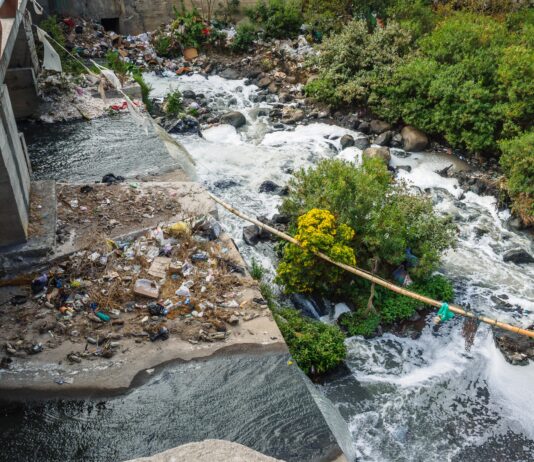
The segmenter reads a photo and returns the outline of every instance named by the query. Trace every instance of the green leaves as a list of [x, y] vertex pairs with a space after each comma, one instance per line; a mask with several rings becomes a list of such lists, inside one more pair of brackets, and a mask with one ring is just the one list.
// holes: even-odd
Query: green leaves
[[326, 372], [341, 363], [346, 355], [346, 348], [344, 342], [345, 337], [338, 327], [326, 324], [303, 317], [298, 311], [288, 308], [274, 310], [274, 317], [293, 357], [304, 372], [308, 374], [313, 373], [320, 374]]

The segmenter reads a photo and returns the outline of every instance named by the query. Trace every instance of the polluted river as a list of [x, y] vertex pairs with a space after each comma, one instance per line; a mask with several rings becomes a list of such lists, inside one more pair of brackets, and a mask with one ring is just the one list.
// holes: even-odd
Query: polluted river
[[[513, 367], [496, 348], [490, 327], [480, 325], [472, 348], [466, 352], [460, 318], [436, 328], [429, 313], [419, 336], [399, 336], [389, 333], [375, 339], [347, 338], [348, 355], [345, 369], [317, 385], [306, 382], [348, 459], [367, 461], [525, 461], [534, 459], [534, 364]], [[225, 364], [223, 359], [214, 361], [199, 377], [188, 379], [188, 368], [201, 367], [191, 364], [162, 372], [118, 401], [93, 405], [83, 402], [67, 405], [30, 404], [8, 411], [2, 419], [3, 445], [11, 441], [1, 460], [9, 460], [9, 454], [41, 448], [44, 456], [29, 460], [60, 460], [51, 445], [46, 445], [38, 429], [44, 425], [63, 446], [72, 446], [69, 460], [84, 460], [86, 445], [109, 446], [96, 432], [104, 427], [117, 448], [113, 453], [102, 449], [96, 460], [120, 460], [141, 452], [122, 450], [120, 441], [130, 440], [132, 446], [145, 444], [144, 456], [172, 446], [158, 420], [165, 419], [165, 425], [187, 434], [182, 441], [218, 436], [238, 441], [274, 456], [289, 460], [315, 460], [328, 437], [312, 427], [315, 416], [306, 410], [306, 401], [296, 396], [284, 396], [287, 412], [300, 416], [310, 428], [308, 434], [296, 434], [292, 428], [275, 428], [266, 415], [247, 415], [252, 409], [227, 405], [245, 421], [257, 426], [254, 433], [246, 426], [225, 430], [225, 403], [240, 402], [234, 387], [217, 382], [216, 369], [225, 370], [231, 383], [256, 382], [265, 393], [254, 397], [260, 409], [264, 401], [281, 399], [285, 383], [296, 378], [278, 372], [286, 358], [273, 357], [256, 369], [255, 376], [240, 377], [239, 363]], [[311, 167], [321, 159], [335, 157], [359, 163], [362, 151], [354, 147], [341, 150], [339, 137], [350, 133], [355, 139], [364, 135], [335, 125], [321, 123], [293, 126], [271, 123], [267, 116], [277, 98], [258, 103], [258, 88], [241, 80], [227, 80], [217, 77], [159, 75], [148, 74], [145, 79], [153, 88], [152, 96], [160, 98], [173, 89], [190, 90], [205, 96], [216, 111], [239, 110], [247, 117], [247, 124], [238, 130], [227, 124], [202, 130], [202, 134], [173, 135], [190, 155], [197, 181], [238, 209], [251, 216], [272, 216], [281, 202], [280, 195], [257, 191], [265, 180], [284, 186], [296, 169]], [[507, 250], [521, 248], [532, 251], [531, 238], [509, 227], [510, 212], [498, 209], [495, 198], [462, 191], [456, 180], [435, 173], [453, 163], [457, 169], [465, 168], [462, 162], [444, 154], [412, 153], [392, 149], [392, 167], [410, 166], [397, 171], [397, 177], [431, 195], [438, 211], [452, 215], [459, 230], [458, 245], [444, 256], [440, 270], [455, 283], [456, 303], [489, 317], [526, 327], [534, 323], [534, 266], [502, 261]], [[52, 143], [45, 130], [36, 130], [28, 137], [35, 177], [85, 181], [98, 179], [109, 171], [126, 176], [172, 169], [177, 161], [158, 154], [145, 143], [140, 150], [132, 144], [129, 158], [104, 159], [104, 150], [94, 150], [91, 160], [78, 155], [81, 146], [109, 142], [95, 139], [103, 125], [115, 126], [117, 137], [126, 142], [142, 135], [135, 128], [130, 136], [124, 134], [132, 125], [120, 118], [64, 125], [65, 139]], [[255, 258], [273, 276], [276, 260], [272, 245], [260, 243], [254, 248], [243, 243], [242, 228], [248, 224], [220, 209], [221, 222], [249, 263]], [[209, 428], [195, 429], [194, 415], [206, 413], [207, 403], [187, 404], [191, 387], [205, 394], [218, 390], [213, 402], [222, 410]], [[323, 322], [333, 322], [344, 307], [339, 305], [329, 313], [321, 313]], [[7, 429], [7, 418], [16, 425]], [[268, 435], [261, 444], [259, 434]]]

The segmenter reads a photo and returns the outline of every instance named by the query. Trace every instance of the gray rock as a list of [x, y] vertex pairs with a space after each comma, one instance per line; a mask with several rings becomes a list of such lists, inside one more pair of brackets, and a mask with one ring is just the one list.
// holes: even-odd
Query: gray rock
[[190, 90], [185, 90], [181, 92], [184, 99], [194, 99], [196, 98], [196, 94], [194, 91]]
[[271, 78], [267, 77], [263, 77], [258, 83], [258, 86], [263, 89], [269, 87], [272, 81]]
[[293, 124], [300, 121], [304, 119], [305, 115], [303, 110], [289, 107], [285, 107], [282, 112], [282, 121], [287, 124]]
[[236, 128], [238, 128], [246, 124], [246, 119], [244, 115], [240, 112], [236, 111], [232, 111], [225, 114], [220, 117], [220, 122], [225, 124], [229, 124], [235, 127]]
[[369, 147], [370, 146], [370, 142], [368, 138], [366, 137], [362, 137], [354, 140], [354, 146], [359, 149], [363, 150]]
[[245, 226], [243, 229], [243, 234], [242, 234], [244, 242], [251, 246], [255, 246], [260, 240], [260, 229], [255, 225], [248, 225], [250, 226]]
[[529, 359], [534, 359], [534, 339], [521, 335], [505, 331], [497, 328], [493, 330], [494, 341], [506, 360], [513, 365], [528, 365]]
[[388, 123], [384, 121], [376, 120], [376, 119], [371, 121], [369, 126], [370, 130], [371, 133], [376, 134], [380, 134], [391, 129], [391, 125]]
[[424, 150], [427, 146], [429, 141], [427, 135], [421, 131], [411, 126], [407, 126], [402, 129], [401, 133], [402, 139], [403, 137], [404, 149], [407, 151], [420, 151]]
[[392, 132], [390, 131], [386, 131], [379, 135], [378, 135], [374, 141], [374, 143], [380, 146], [388, 146], [390, 143], [392, 136]]
[[399, 148], [403, 146], [403, 141], [402, 136], [400, 133], [396, 133], [392, 138], [390, 144], [391, 147], [394, 147]]
[[369, 122], [365, 121], [363, 121], [358, 125], [357, 130], [365, 134], [368, 134], [370, 131], [370, 126]]
[[231, 80], [235, 80], [239, 79], [239, 74], [236, 70], [229, 68], [228, 68], [219, 74], [222, 78], [223, 78]]
[[400, 165], [396, 167], [397, 171], [399, 170], [403, 170], [409, 172], [411, 172], [412, 168], [410, 165]]
[[340, 138], [341, 149], [344, 149], [348, 147], [354, 146], [355, 142], [354, 138], [351, 135], [347, 134], [343, 136]]
[[282, 191], [282, 187], [270, 180], [265, 180], [267, 181], [262, 182], [259, 188], [259, 192], [262, 193], [267, 193], [278, 194]]
[[363, 152], [363, 158], [379, 158], [383, 160], [387, 164], [389, 164], [391, 157], [390, 153], [389, 148], [385, 147], [368, 147]]
[[523, 249], [513, 249], [506, 252], [503, 256], [503, 261], [508, 262], [512, 262], [516, 264], [525, 264], [534, 263], [534, 258], [528, 252]]

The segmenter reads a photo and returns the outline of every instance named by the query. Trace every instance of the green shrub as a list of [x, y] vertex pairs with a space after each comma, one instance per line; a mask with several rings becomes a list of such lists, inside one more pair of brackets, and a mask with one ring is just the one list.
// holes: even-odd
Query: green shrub
[[346, 355], [345, 337], [338, 327], [326, 324], [303, 317], [299, 312], [293, 309], [287, 308], [274, 311], [275, 319], [293, 357], [301, 369], [308, 374], [321, 374], [327, 372], [341, 363]]
[[165, 57], [172, 57], [175, 55], [175, 51], [173, 47], [171, 38], [167, 36], [159, 36], [154, 39], [154, 47], [156, 52], [158, 56]]
[[510, 140], [503, 141], [499, 144], [503, 153], [500, 160], [501, 165], [507, 177], [507, 189], [513, 201], [513, 210], [520, 215], [525, 223], [530, 224], [534, 224], [534, 132], [532, 130]]
[[292, 217], [292, 226], [296, 225], [298, 217], [314, 208], [328, 210], [337, 218], [337, 222], [348, 226], [356, 232], [354, 239], [351, 244], [360, 266], [370, 270], [376, 257], [380, 262], [378, 271], [384, 271], [384, 275], [389, 275], [390, 267], [395, 267], [404, 261], [406, 248], [410, 248], [419, 259], [419, 264], [411, 271], [414, 277], [424, 278], [437, 268], [441, 253], [453, 244], [455, 233], [452, 224], [445, 218], [438, 217], [429, 198], [409, 194], [403, 186], [394, 183], [384, 163], [378, 159], [365, 159], [361, 168], [345, 161], [328, 159], [318, 163], [315, 169], [302, 170], [296, 173], [289, 183], [289, 194], [285, 199], [281, 207], [282, 211]]
[[231, 48], [235, 51], [243, 52], [249, 50], [253, 43], [256, 38], [256, 29], [254, 25], [248, 22], [243, 22], [238, 25], [234, 39], [232, 43]]
[[305, 89], [308, 95], [333, 104], [345, 103], [364, 104], [373, 99], [374, 88], [385, 86], [394, 70], [402, 61], [404, 56], [409, 53], [412, 45], [412, 37], [410, 33], [402, 28], [394, 21], [388, 23], [385, 28], [377, 28], [370, 34], [366, 22], [362, 20], [355, 20], [348, 23], [339, 34], [334, 35], [324, 40], [323, 44], [319, 46], [319, 54], [311, 60], [311, 64], [318, 66], [319, 72], [318, 80], [311, 83]]
[[288, 38], [297, 36], [300, 28], [303, 22], [302, 9], [302, 2], [299, 0], [260, 0], [255, 7], [247, 11], [247, 15], [253, 23], [257, 24], [263, 31], [265, 38]]
[[263, 277], [264, 272], [264, 268], [253, 258], [252, 260], [250, 273], [254, 280], [261, 280]]
[[365, 337], [372, 337], [376, 332], [381, 320], [381, 316], [377, 313], [373, 313], [365, 314], [362, 310], [361, 311], [343, 314], [339, 321], [340, 325], [346, 329], [349, 336], [361, 335]]
[[312, 252], [319, 251], [324, 253], [339, 262], [354, 266], [356, 262], [354, 251], [350, 246], [354, 237], [354, 231], [348, 226], [344, 224], [337, 225], [334, 216], [326, 210], [312, 209], [297, 219], [297, 231], [295, 237], [301, 244], [303, 248], [293, 245], [285, 246], [282, 259], [277, 269], [277, 282], [283, 285], [288, 293], [309, 293], [313, 292], [324, 294], [334, 293], [341, 288], [348, 275], [345, 271], [317, 258]]
[[182, 96], [181, 92], [177, 89], [167, 94], [164, 99], [163, 105], [164, 111], [167, 115], [176, 117], [184, 111], [183, 105]]
[[[377, 299], [375, 304], [378, 308], [382, 323], [386, 325], [392, 324], [401, 320], [409, 319], [416, 311], [425, 306], [422, 302], [390, 291], [381, 287], [377, 291]], [[440, 301], [451, 302], [454, 297], [454, 292], [451, 284], [447, 279], [442, 276], [437, 275], [431, 277], [426, 280], [410, 285], [408, 289], [412, 291]]]

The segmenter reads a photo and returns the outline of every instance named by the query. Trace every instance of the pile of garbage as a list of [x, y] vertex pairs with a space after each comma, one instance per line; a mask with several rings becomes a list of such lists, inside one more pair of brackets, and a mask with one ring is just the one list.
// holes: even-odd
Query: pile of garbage
[[250, 291], [257, 293], [256, 283], [246, 275], [246, 270], [231, 257], [229, 248], [221, 238], [221, 226], [211, 217], [203, 217], [194, 221], [181, 221], [163, 228], [157, 227], [136, 238], [106, 241], [89, 249], [77, 252], [55, 263], [24, 286], [24, 290], [0, 305], [0, 318], [4, 327], [4, 345], [9, 357], [22, 357], [56, 348], [66, 340], [84, 347], [68, 354], [67, 358], [72, 364], [99, 357], [110, 358], [125, 348], [123, 342], [130, 342], [129, 347], [150, 342], [165, 341], [174, 336], [190, 343], [225, 341], [232, 333], [232, 327], [259, 316], [266, 307], [265, 302], [259, 298], [250, 296]]

